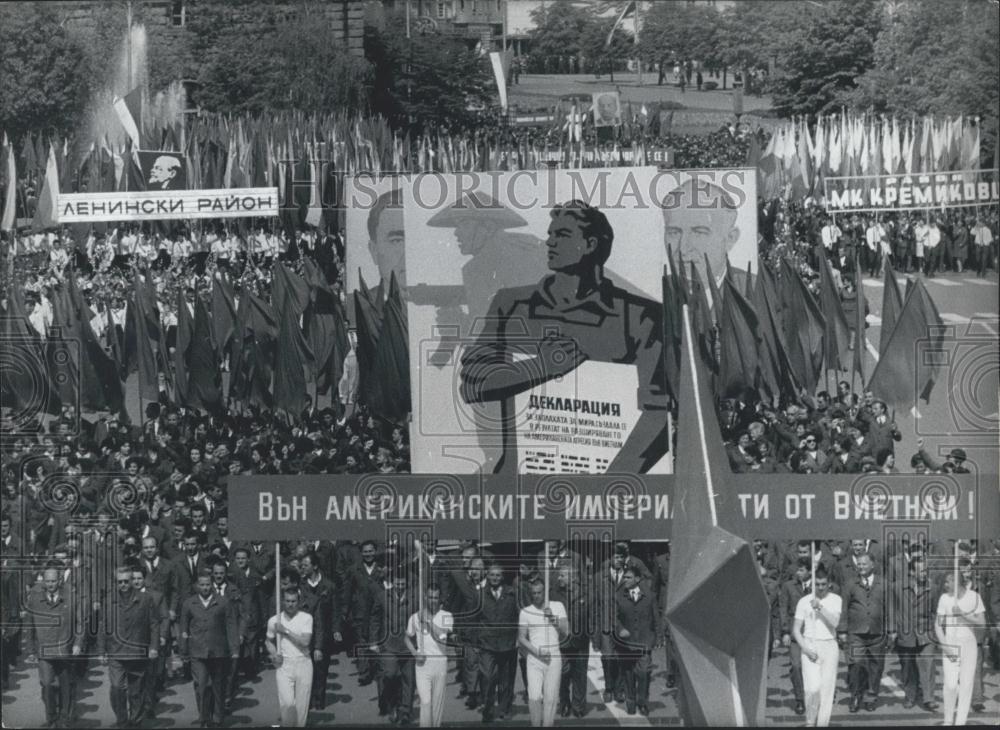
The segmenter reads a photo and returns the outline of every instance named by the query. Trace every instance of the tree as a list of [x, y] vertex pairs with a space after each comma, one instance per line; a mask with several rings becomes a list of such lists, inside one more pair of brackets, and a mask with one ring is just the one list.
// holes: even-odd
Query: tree
[[[566, 58], [579, 58], [585, 54], [584, 44], [588, 34], [592, 34], [596, 21], [591, 12], [578, 6], [570, 0], [558, 0], [537, 7], [531, 14], [535, 26], [529, 33], [531, 40], [530, 61], [533, 67], [543, 71], [560, 70], [557, 59]], [[589, 50], [593, 51], [591, 42]]]
[[200, 3], [189, 25], [194, 56], [198, 59], [197, 78], [201, 86], [198, 96], [199, 104], [210, 111], [223, 112], [260, 111], [274, 109], [300, 109], [306, 111], [359, 111], [368, 107], [368, 85], [371, 70], [367, 63], [350, 55], [345, 47], [329, 42], [336, 31], [321, 2], [305, 0], [283, 7], [261, 0], [207, 0]]
[[460, 39], [434, 33], [427, 34], [413, 33], [407, 39], [405, 29], [405, 16], [398, 12], [389, 12], [382, 27], [366, 28], [365, 51], [374, 68], [373, 110], [386, 116], [395, 127], [415, 131], [472, 129], [491, 113], [490, 108], [495, 105], [496, 88], [488, 58], [474, 52]]
[[964, 0], [944, 4], [933, 0], [912, 0], [906, 3], [883, 2], [885, 28], [876, 41], [873, 66], [858, 78], [858, 87], [844, 101], [862, 108], [871, 108], [877, 112], [901, 114], [906, 116], [931, 114], [980, 116], [982, 120], [984, 159], [991, 159], [993, 147], [996, 143], [997, 111], [1000, 105], [1000, 8], [997, 4], [988, 0]]
[[669, 3], [654, 3], [644, 17], [639, 41], [643, 56], [648, 60], [663, 63], [672, 60], [680, 62], [691, 60], [704, 61], [714, 56], [713, 40], [717, 25], [721, 22], [721, 15], [710, 8]]
[[841, 105], [846, 94], [855, 88], [857, 77], [872, 67], [874, 60], [874, 45], [881, 26], [881, 13], [878, 4], [865, 0], [829, 0], [823, 3], [811, 2], [807, 8], [803, 3], [786, 3], [799, 6], [798, 23], [792, 24], [774, 38], [775, 73], [769, 82], [775, 109], [782, 116], [813, 115], [826, 112]]
[[23, 4], [13, 3], [0, 7], [0, 126], [15, 138], [24, 133], [65, 134], [73, 130], [89, 98], [88, 84], [89, 70], [85, 51], [60, 24], [57, 14], [50, 7], [37, 3]]

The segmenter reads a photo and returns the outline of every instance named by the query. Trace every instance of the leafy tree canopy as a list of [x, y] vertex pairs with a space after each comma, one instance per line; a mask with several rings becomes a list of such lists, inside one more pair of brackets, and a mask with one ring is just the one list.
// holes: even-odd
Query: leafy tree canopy
[[408, 40], [405, 30], [405, 16], [398, 12], [388, 13], [385, 24], [381, 28], [371, 27], [366, 30], [365, 51], [374, 67], [373, 109], [389, 118], [393, 126], [419, 131], [472, 129], [486, 117], [495, 119], [496, 89], [488, 57], [471, 50], [463, 40], [434, 33], [412, 33]]
[[82, 45], [67, 32], [52, 9], [42, 4], [5, 4], [0, 10], [0, 127], [15, 137], [27, 132], [61, 133], [73, 128], [83, 111], [89, 97], [87, 55]]

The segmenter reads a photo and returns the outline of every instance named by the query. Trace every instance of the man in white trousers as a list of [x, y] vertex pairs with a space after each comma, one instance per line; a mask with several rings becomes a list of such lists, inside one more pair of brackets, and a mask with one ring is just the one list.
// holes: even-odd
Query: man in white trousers
[[313, 631], [313, 617], [308, 613], [299, 610], [299, 591], [297, 587], [284, 589], [282, 596], [283, 613], [270, 617], [267, 626], [267, 648], [273, 663], [277, 669], [276, 678], [281, 721], [282, 727], [304, 727], [307, 721], [310, 702], [313, 668], [310, 652], [310, 644]]
[[434, 584], [424, 590], [423, 606], [419, 612], [411, 615], [408, 622], [405, 640], [407, 646], [415, 658], [415, 680], [420, 702], [420, 727], [440, 727], [443, 719], [444, 695], [447, 678], [448, 657], [447, 650], [449, 637], [453, 631], [453, 617], [451, 613], [440, 608], [440, 588]]
[[562, 673], [561, 642], [569, 633], [567, 614], [562, 603], [555, 601], [548, 602], [544, 582], [537, 580], [531, 584], [531, 605], [521, 609], [519, 617], [519, 646], [527, 656], [526, 661], [529, 711], [532, 727], [549, 727], [553, 725], [559, 698], [560, 681]]
[[837, 628], [843, 606], [841, 597], [829, 591], [829, 579], [826, 569], [821, 566], [816, 569], [813, 584], [813, 593], [804, 595], [796, 605], [793, 629], [793, 637], [802, 649], [802, 672], [807, 726], [828, 727], [834, 698], [839, 660], [839, 646], [837, 640]]

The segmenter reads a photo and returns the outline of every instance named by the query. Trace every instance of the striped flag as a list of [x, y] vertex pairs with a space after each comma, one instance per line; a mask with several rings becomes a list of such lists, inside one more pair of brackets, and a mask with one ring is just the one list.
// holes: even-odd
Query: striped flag
[[33, 226], [36, 230], [58, 226], [57, 208], [59, 189], [59, 178], [54, 145], [50, 145], [43, 185], [37, 204], [33, 221]]

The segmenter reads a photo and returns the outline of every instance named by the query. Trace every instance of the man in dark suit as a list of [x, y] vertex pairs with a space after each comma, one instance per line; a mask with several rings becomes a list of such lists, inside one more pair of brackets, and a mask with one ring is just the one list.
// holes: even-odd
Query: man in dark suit
[[96, 647], [104, 662], [108, 662], [111, 705], [117, 720], [116, 726], [124, 728], [137, 725], [142, 721], [141, 713], [144, 709], [143, 694], [150, 660], [158, 659], [160, 646], [161, 614], [154, 600], [150, 595], [136, 591], [133, 586], [132, 568], [124, 567], [115, 571], [117, 589], [109, 598], [109, 603], [101, 613], [101, 627]]
[[242, 672], [245, 677], [252, 678], [258, 674], [258, 649], [262, 634], [265, 629], [264, 612], [267, 606], [263, 605], [261, 576], [251, 564], [249, 560], [249, 548], [243, 546], [235, 547], [228, 581], [235, 585], [241, 595], [249, 597], [249, 615], [245, 617], [246, 639], [240, 647], [240, 657], [236, 671]]
[[406, 645], [406, 632], [408, 619], [417, 609], [417, 601], [408, 591], [409, 579], [404, 571], [393, 573], [391, 589], [380, 592], [371, 591], [375, 599], [371, 611], [371, 619], [369, 631], [371, 652], [378, 657], [378, 670], [382, 684], [380, 698], [393, 724], [407, 725], [412, 713], [415, 683], [415, 659]]
[[[84, 638], [83, 607], [80, 597], [73, 596], [63, 585], [61, 568], [49, 567], [43, 572], [43, 590], [30, 592], [26, 604], [24, 623], [27, 629], [27, 645], [30, 663], [38, 658], [38, 669], [47, 724], [50, 728], [59, 725], [70, 727], [73, 719], [75, 679], [71, 657], [80, 655]], [[20, 576], [19, 572], [4, 573], [4, 590], [7, 591], [7, 576]], [[2, 599], [8, 601], [6, 592]]]
[[340, 619], [341, 612], [334, 583], [320, 570], [321, 560], [318, 554], [310, 550], [299, 561], [301, 575], [300, 588], [300, 608], [313, 616], [313, 641], [312, 656], [314, 668], [310, 704], [310, 709], [323, 710], [326, 704], [326, 689], [331, 659], [342, 639]]
[[[654, 564], [652, 583], [654, 592], [661, 615], [665, 616], [667, 604], [669, 585], [670, 557], [668, 545], [668, 552], [656, 556]], [[666, 683], [668, 690], [676, 687], [676, 678], [680, 670], [677, 662], [675, 646], [670, 637], [669, 629], [664, 621], [665, 665], [667, 669]]]
[[196, 595], [190, 596], [183, 602], [180, 617], [181, 652], [190, 659], [199, 716], [202, 727], [218, 727], [222, 724], [224, 709], [224, 681], [226, 665], [229, 660], [239, 658], [239, 645], [237, 615], [230, 601], [214, 592], [211, 574], [206, 569], [199, 574], [196, 584]]
[[794, 710], [797, 715], [805, 715], [805, 700], [802, 675], [801, 648], [798, 643], [792, 640], [792, 630], [794, 625], [796, 608], [800, 599], [811, 591], [811, 566], [809, 557], [799, 558], [794, 577], [782, 584], [779, 600], [782, 644], [788, 648], [791, 667], [791, 678], [795, 705]]
[[851, 697], [849, 711], [856, 714], [863, 701], [866, 710], [871, 712], [876, 709], [884, 662], [884, 653], [887, 648], [885, 630], [888, 588], [883, 579], [874, 573], [874, 561], [869, 554], [865, 553], [856, 559], [857, 575], [853, 580], [849, 579], [842, 592], [844, 607], [838, 628], [838, 636], [842, 644], [846, 642], [848, 657], [848, 683]]
[[644, 717], [649, 715], [648, 700], [652, 649], [663, 645], [661, 615], [654, 597], [640, 588], [640, 577], [632, 567], [625, 570], [622, 588], [616, 596], [615, 642], [624, 680], [627, 714], [634, 715], [637, 709]]
[[[211, 562], [211, 571], [213, 583], [213, 590], [216, 595], [227, 600], [235, 613], [240, 654], [250, 638], [249, 627], [256, 609], [251, 595], [242, 592], [236, 584], [229, 581], [228, 567], [222, 559], [211, 555], [205, 562]], [[239, 656], [226, 664], [224, 687], [224, 709], [228, 714], [235, 699], [237, 687]]]
[[[456, 637], [461, 651], [458, 676], [462, 690], [459, 696], [466, 695], [466, 708], [471, 709], [478, 707], [480, 698], [476, 688], [478, 683], [480, 650], [478, 645], [476, 618], [479, 612], [485, 582], [483, 578], [484, 562], [482, 558], [476, 557], [471, 560], [467, 569], [461, 572], [457, 571], [452, 575], [452, 587], [447, 608], [453, 615], [456, 629]], [[481, 687], [480, 692], [486, 689]]]
[[197, 593], [197, 583], [200, 573], [207, 568], [204, 557], [201, 551], [201, 543], [197, 534], [190, 530], [185, 534], [183, 542], [184, 553], [175, 559], [176, 585], [179, 595], [179, 602], [184, 602], [189, 597]]
[[608, 703], [614, 701], [625, 702], [624, 677], [614, 636], [617, 596], [624, 585], [625, 568], [614, 562], [595, 575], [595, 611], [597, 618], [594, 634], [594, 642], [601, 655], [604, 683], [603, 702]]
[[902, 683], [906, 698], [903, 706], [910, 708], [919, 703], [927, 711], [936, 711], [937, 705], [934, 701], [937, 647], [934, 626], [939, 593], [929, 579], [927, 563], [922, 555], [914, 554], [909, 565], [909, 571], [905, 576], [901, 575], [893, 587], [893, 597], [888, 625], [890, 643], [894, 643], [899, 656]]
[[139, 718], [154, 718], [158, 695], [162, 688], [161, 683], [165, 675], [165, 668], [166, 648], [170, 634], [170, 626], [171, 620], [163, 594], [155, 589], [148, 586], [149, 574], [144, 564], [140, 563], [132, 568], [133, 589], [141, 594], [147, 594], [153, 602], [160, 620], [158, 656], [150, 659], [148, 667], [144, 677], [143, 693]]
[[493, 563], [486, 572], [487, 585], [479, 593], [480, 599], [478, 612], [475, 618], [475, 644], [478, 649], [478, 672], [484, 724], [494, 720], [494, 701], [497, 707], [496, 718], [502, 720], [510, 715], [513, 701], [513, 687], [516, 669], [518, 620], [520, 608], [517, 597], [512, 588], [503, 584], [503, 571], [499, 564]]
[[[0, 666], [2, 666], [2, 684], [4, 690], [8, 689], [10, 668], [16, 665], [20, 652], [22, 632], [20, 610], [21, 610], [22, 578], [20, 571], [3, 569], [2, 574], [2, 589], [0, 589], [0, 618], [2, 618], [2, 644], [0, 644]], [[21, 555], [20, 540], [13, 532], [11, 515], [4, 511], [0, 516], [0, 547], [5, 569], [7, 559]]]
[[349, 617], [357, 643], [355, 650], [358, 656], [359, 685], [366, 686], [374, 680], [375, 668], [375, 659], [367, 652], [372, 640], [369, 635], [372, 606], [378, 592], [383, 590], [382, 585], [385, 574], [384, 566], [377, 561], [377, 547], [375, 541], [367, 540], [361, 544], [361, 563], [354, 566], [347, 572], [345, 583], [348, 588], [344, 597], [349, 603]]
[[573, 716], [579, 719], [587, 714], [587, 673], [590, 649], [591, 631], [590, 623], [593, 616], [593, 597], [586, 581], [577, 571], [566, 569], [560, 571], [559, 589], [553, 599], [563, 604], [567, 614], [568, 632], [560, 646], [563, 670], [560, 686], [559, 714], [563, 717]]

